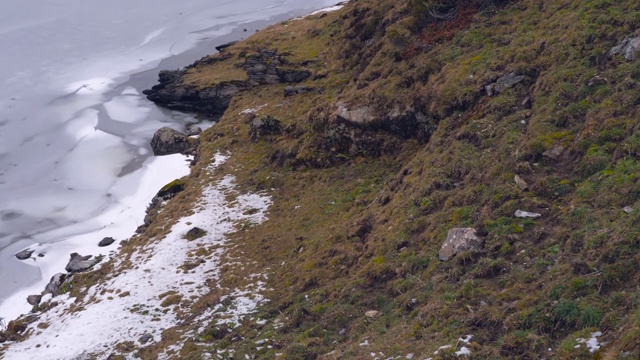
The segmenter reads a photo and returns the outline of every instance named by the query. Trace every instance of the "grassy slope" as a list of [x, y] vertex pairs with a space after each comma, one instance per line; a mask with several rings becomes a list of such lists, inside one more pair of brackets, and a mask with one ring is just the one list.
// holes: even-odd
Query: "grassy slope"
[[[290, 61], [316, 60], [310, 67], [329, 76], [305, 84], [325, 91], [283, 99], [281, 85], [257, 88], [236, 98], [218, 126], [208, 133], [212, 141], [203, 146], [204, 154], [228, 148], [245, 186], [271, 191], [275, 199], [270, 220], [258, 229], [247, 229], [242, 236], [243, 250], [271, 272], [271, 304], [262, 310], [265, 317], [285, 321], [281, 329], [244, 329], [245, 341], [220, 344], [255, 354], [255, 340], [267, 333], [275, 348], [259, 351], [267, 359], [281, 352], [288, 358], [313, 358], [337, 349], [333, 357], [362, 358], [373, 352], [402, 356], [409, 352], [426, 355], [466, 334], [473, 334], [472, 352], [476, 358], [591, 358], [584, 346], [575, 349], [576, 340], [600, 329], [609, 345], [598, 354], [604, 358], [632, 358], [640, 353], [640, 275], [635, 271], [640, 265], [640, 183], [640, 126], [638, 120], [640, 62], [607, 57], [608, 50], [629, 34], [639, 34], [640, 14], [634, 1], [519, 1], [473, 13], [460, 22], [416, 25], [414, 7], [402, 1], [353, 1], [338, 13], [280, 24], [229, 50], [234, 54], [265, 48], [291, 52]], [[380, 115], [392, 108], [418, 109], [439, 124], [430, 139], [401, 138], [368, 128], [359, 136], [385, 136], [384, 151], [378, 156], [323, 147], [340, 128], [329, 117], [337, 102], [373, 106]], [[448, 262], [439, 262], [436, 255], [450, 227], [476, 227], [486, 240], [483, 251], [462, 254]], [[248, 127], [239, 111], [266, 104], [256, 115], [271, 115], [296, 128], [287, 134], [248, 144]], [[486, 96], [482, 87], [510, 72], [527, 75], [523, 82], [495, 97]], [[518, 209], [543, 213], [539, 220], [515, 219], [512, 214]], [[564, 155], [557, 161], [541, 155], [558, 144], [564, 146]], [[529, 191], [521, 191], [512, 180], [517, 173], [531, 185]], [[363, 315], [368, 310], [379, 310], [383, 316], [371, 320]], [[202, 76], [216, 68], [193, 69]], [[637, 209], [627, 215], [621, 210], [625, 205]], [[443, 359], [451, 355], [446, 350], [437, 355]], [[358, 346], [366, 338], [370, 346]]]
[[[467, 334], [474, 334], [470, 348], [475, 358], [592, 358], [584, 346], [575, 349], [576, 341], [599, 329], [608, 345], [597, 354], [602, 358], [635, 358], [640, 352], [640, 201], [640, 125], [638, 121], [640, 62], [607, 57], [608, 50], [629, 34], [640, 35], [640, 13], [634, 1], [515, 1], [495, 7], [458, 9], [461, 16], [450, 22], [429, 22], [421, 1], [353, 0], [338, 12], [285, 22], [269, 28], [228, 49], [230, 60], [191, 68], [184, 80], [200, 88], [244, 76], [235, 64], [242, 64], [244, 55], [275, 48], [293, 63], [303, 63], [317, 75], [302, 84], [317, 89], [312, 93], [283, 98], [284, 85], [260, 86], [236, 96], [220, 123], [201, 135], [200, 159], [188, 181], [188, 189], [170, 202], [164, 213], [173, 218], [185, 212], [209, 178], [204, 170], [215, 152], [228, 151], [232, 157], [216, 174], [233, 173], [245, 189], [267, 191], [274, 199], [269, 221], [257, 227], [243, 227], [231, 235], [237, 246], [228, 256], [246, 259], [243, 266], [232, 262], [223, 269], [222, 288], [233, 289], [246, 274], [269, 273], [269, 304], [260, 309], [260, 317], [270, 320], [264, 326], [240, 326], [228, 335], [209, 328], [181, 350], [181, 357], [199, 359], [204, 352], [233, 348], [238, 359], [249, 353], [261, 358], [313, 359], [318, 358], [369, 358], [372, 352], [393, 356], [415, 353], [417, 357], [452, 358], [452, 349], [433, 352]], [[369, 106], [380, 119], [399, 112], [420, 113], [433, 127], [427, 133], [404, 127], [401, 135], [384, 126], [343, 124], [332, 115], [340, 102], [354, 108]], [[464, 253], [445, 263], [436, 257], [449, 228], [474, 226], [486, 241], [482, 251]], [[252, 142], [244, 109], [256, 109], [256, 115], [278, 117], [287, 131]], [[527, 76], [523, 82], [496, 96], [488, 97], [482, 88], [510, 71]], [[512, 217], [516, 209], [542, 212], [541, 219], [523, 220]], [[214, 292], [191, 310], [195, 314], [213, 305], [221, 294]], [[162, 222], [126, 246], [132, 246], [162, 232]], [[542, 155], [545, 151], [561, 144], [566, 151], [557, 161]], [[517, 173], [529, 183], [530, 190], [521, 191], [512, 180]], [[166, 332], [166, 342], [190, 325]], [[267, 338], [269, 346], [257, 350], [256, 340]], [[141, 352], [142, 358], [154, 358], [154, 348]], [[380, 317], [364, 317], [368, 310], [380, 311]], [[635, 209], [630, 215], [622, 212], [625, 205]], [[97, 274], [79, 278], [90, 283]]]

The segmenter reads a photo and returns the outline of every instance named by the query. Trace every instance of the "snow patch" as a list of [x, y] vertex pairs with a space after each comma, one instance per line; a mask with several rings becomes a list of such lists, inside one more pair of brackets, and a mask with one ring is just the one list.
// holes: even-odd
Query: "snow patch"
[[581, 344], [585, 344], [591, 353], [593, 353], [600, 349], [603, 344], [598, 341], [597, 338], [603, 335], [603, 333], [599, 331], [598, 331], [591, 334], [591, 338], [587, 339], [583, 338], [579, 338], [575, 341], [579, 344], [574, 347], [579, 348]]

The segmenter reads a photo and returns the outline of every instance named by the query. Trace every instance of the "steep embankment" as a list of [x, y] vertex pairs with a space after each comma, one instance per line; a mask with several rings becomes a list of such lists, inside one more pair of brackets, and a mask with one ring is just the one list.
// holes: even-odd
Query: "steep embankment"
[[[225, 254], [234, 259], [220, 268], [220, 290], [241, 288], [249, 274], [266, 274], [269, 280], [260, 295], [265, 297], [253, 319], [189, 329], [189, 319], [202, 319], [224, 296], [180, 304], [184, 316], [180, 330], [191, 335], [178, 351], [184, 359], [225, 351], [223, 356], [296, 359], [333, 358], [545, 358], [636, 358], [640, 353], [640, 191], [639, 54], [640, 14], [634, 1], [378, 1], [354, 0], [337, 12], [288, 21], [265, 30], [179, 72], [161, 73], [161, 84], [148, 93], [150, 99], [171, 108], [202, 112], [221, 121], [200, 136], [199, 154], [186, 190], [167, 204], [173, 215], [183, 213], [212, 176], [206, 169], [216, 153], [230, 156], [218, 171], [235, 176], [242, 191], [263, 191], [273, 196], [268, 221], [258, 225], [247, 223], [229, 236], [233, 245]], [[470, 238], [466, 248], [440, 250], [451, 230], [460, 227]], [[157, 221], [141, 238], [161, 232]], [[143, 357], [153, 357], [155, 349], [138, 350]]]

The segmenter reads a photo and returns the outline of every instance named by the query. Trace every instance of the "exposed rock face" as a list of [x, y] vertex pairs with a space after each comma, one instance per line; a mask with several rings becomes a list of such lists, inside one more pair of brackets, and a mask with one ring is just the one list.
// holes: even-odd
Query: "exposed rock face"
[[105, 247], [110, 245], [114, 243], [115, 241], [115, 239], [111, 237], [106, 237], [102, 239], [98, 244], [99, 247]]
[[624, 38], [620, 44], [614, 47], [610, 51], [610, 55], [613, 56], [619, 54], [623, 56], [626, 61], [632, 61], [636, 59], [637, 54], [640, 49], [640, 36], [631, 38], [631, 37]]
[[185, 153], [191, 146], [186, 135], [168, 127], [164, 127], [156, 131], [151, 141], [151, 146], [155, 155], [158, 156], [175, 154], [180, 153]]
[[488, 96], [492, 96], [498, 94], [520, 82], [525, 79], [525, 75], [516, 75], [515, 73], [511, 73], [501, 77], [494, 83], [486, 86], [485, 89]]
[[70, 260], [65, 269], [68, 273], [82, 272], [86, 271], [96, 264], [98, 260], [94, 258], [92, 260], [92, 255], [82, 256], [77, 253], [72, 253], [70, 256]]
[[[159, 72], [159, 83], [150, 89], [143, 91], [147, 98], [159, 105], [170, 109], [182, 111], [203, 113], [218, 118], [227, 110], [233, 97], [238, 93], [259, 85], [283, 83], [299, 83], [311, 77], [311, 72], [305, 69], [301, 69], [294, 64], [290, 64], [279, 55], [276, 50], [263, 50], [258, 53], [247, 56], [242, 66], [250, 80], [241, 80], [223, 81], [204, 89], [199, 89], [184, 83], [182, 77], [186, 70], [166, 71]], [[190, 65], [187, 69], [216, 62], [225, 61], [231, 58], [229, 54], [223, 52], [215, 56], [206, 57]], [[222, 50], [233, 44], [225, 44], [218, 47]]]
[[449, 231], [448, 235], [439, 252], [439, 256], [440, 260], [445, 261], [449, 260], [459, 253], [464, 251], [477, 250], [482, 247], [482, 241], [476, 234], [475, 228], [454, 228]]
[[41, 301], [42, 297], [42, 295], [30, 295], [27, 297], [27, 301], [30, 305], [35, 306], [39, 305]]
[[54, 275], [53, 275], [50, 281], [43, 292], [42, 291], [42, 295], [47, 294], [49, 293], [53, 295], [57, 295], [60, 289], [60, 288], [66, 279], [67, 275], [62, 273], [58, 273]]
[[258, 54], [250, 55], [245, 60], [244, 67], [251, 85], [255, 85], [285, 83], [299, 83], [309, 78], [311, 74], [308, 70], [304, 69], [289, 68], [284, 66], [288, 63], [282, 57], [278, 55], [276, 50], [263, 50]]
[[22, 251], [21, 251], [15, 255], [17, 259], [21, 260], [25, 260], [31, 258], [32, 253], [33, 255], [34, 250], [27, 249]]
[[230, 41], [232, 42], [225, 43], [215, 47], [216, 50], [220, 52], [221, 52], [225, 49], [236, 44], [239, 41]]
[[277, 134], [281, 132], [281, 122], [277, 119], [270, 116], [267, 116], [257, 120], [253, 120], [250, 125], [250, 136], [251, 140], [255, 141], [266, 136], [271, 135]]
[[143, 91], [147, 98], [152, 101], [169, 109], [192, 112], [200, 112], [215, 116], [221, 116], [228, 107], [233, 96], [240, 91], [245, 90], [250, 86], [246, 81], [233, 81], [221, 82], [212, 87], [200, 90], [194, 88], [183, 84], [182, 77], [183, 71], [162, 71], [159, 75], [159, 84], [148, 90]]

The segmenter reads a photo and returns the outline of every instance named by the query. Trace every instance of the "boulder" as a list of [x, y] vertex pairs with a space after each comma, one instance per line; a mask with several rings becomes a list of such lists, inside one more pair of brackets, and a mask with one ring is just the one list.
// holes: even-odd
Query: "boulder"
[[157, 156], [168, 155], [186, 152], [190, 147], [189, 141], [186, 135], [168, 127], [164, 127], [156, 131], [151, 141], [151, 146], [155, 155]]
[[25, 260], [31, 258], [32, 253], [33, 255], [34, 250], [26, 249], [25, 250], [18, 252], [20, 253], [15, 254], [16, 258], [20, 260]]
[[72, 253], [70, 256], [70, 260], [65, 269], [67, 272], [71, 273], [82, 272], [86, 271], [96, 264], [99, 261], [95, 258], [92, 258], [92, 255], [82, 256], [77, 253]]
[[514, 216], [520, 218], [537, 218], [542, 216], [541, 214], [537, 213], [529, 212], [520, 210], [516, 210], [518, 211], [515, 211]]
[[528, 185], [526, 181], [519, 176], [517, 175], [515, 175], [514, 180], [517, 185], [520, 189], [524, 191], [528, 189]]
[[636, 59], [637, 54], [640, 49], [640, 36], [636, 37], [628, 37], [622, 40], [620, 44], [614, 47], [610, 51], [610, 56], [614, 56], [619, 54], [623, 56], [624, 59], [628, 61], [632, 61]]
[[514, 73], [510, 73], [503, 76], [498, 79], [495, 83], [485, 86], [486, 91], [488, 96], [492, 96], [500, 93], [507, 89], [512, 87], [526, 78], [524, 75], [517, 75]]
[[143, 345], [152, 340], [153, 340], [153, 336], [149, 334], [144, 334], [137, 340]]
[[477, 250], [482, 247], [482, 241], [476, 234], [476, 230], [472, 228], [453, 228], [448, 233], [447, 238], [443, 244], [439, 252], [439, 259], [443, 261], [449, 260], [459, 253], [464, 251]]
[[114, 243], [115, 241], [115, 239], [111, 237], [106, 237], [102, 239], [98, 244], [99, 247], [105, 247], [110, 245]]
[[186, 238], [189, 240], [194, 240], [202, 237], [206, 235], [206, 231], [202, 229], [197, 227], [193, 227], [193, 228], [189, 230], [186, 234]]
[[565, 149], [564, 146], [560, 145], [556, 145], [545, 151], [542, 155], [551, 159], [556, 160], [560, 159], [563, 154]]
[[284, 88], [284, 95], [285, 97], [289, 97], [292, 96], [297, 95], [297, 91], [296, 90], [293, 86], [288, 86]]
[[45, 289], [42, 293], [42, 295], [48, 294], [49, 293], [53, 295], [57, 295], [60, 289], [60, 288], [66, 279], [67, 275], [62, 273], [58, 273], [54, 275], [53, 275]]
[[633, 208], [631, 206], [627, 206], [623, 208], [623, 211], [628, 214], [631, 214], [633, 212]]
[[220, 52], [229, 47], [234, 45], [239, 42], [237, 41], [232, 41], [216, 46], [215, 49], [219, 52]]
[[365, 313], [365, 316], [369, 318], [377, 318], [383, 315], [382, 314], [382, 313], [378, 311], [374, 310], [370, 310]]
[[27, 297], [27, 301], [30, 305], [35, 306], [39, 305], [41, 301], [42, 297], [42, 295], [30, 295]]
[[251, 122], [249, 131], [251, 140], [255, 141], [265, 136], [279, 134], [281, 131], [281, 122], [277, 119], [270, 116], [267, 116], [262, 118]]
[[197, 126], [190, 126], [186, 128], [186, 135], [189, 136], [194, 136], [198, 135], [202, 133], [202, 128]]

